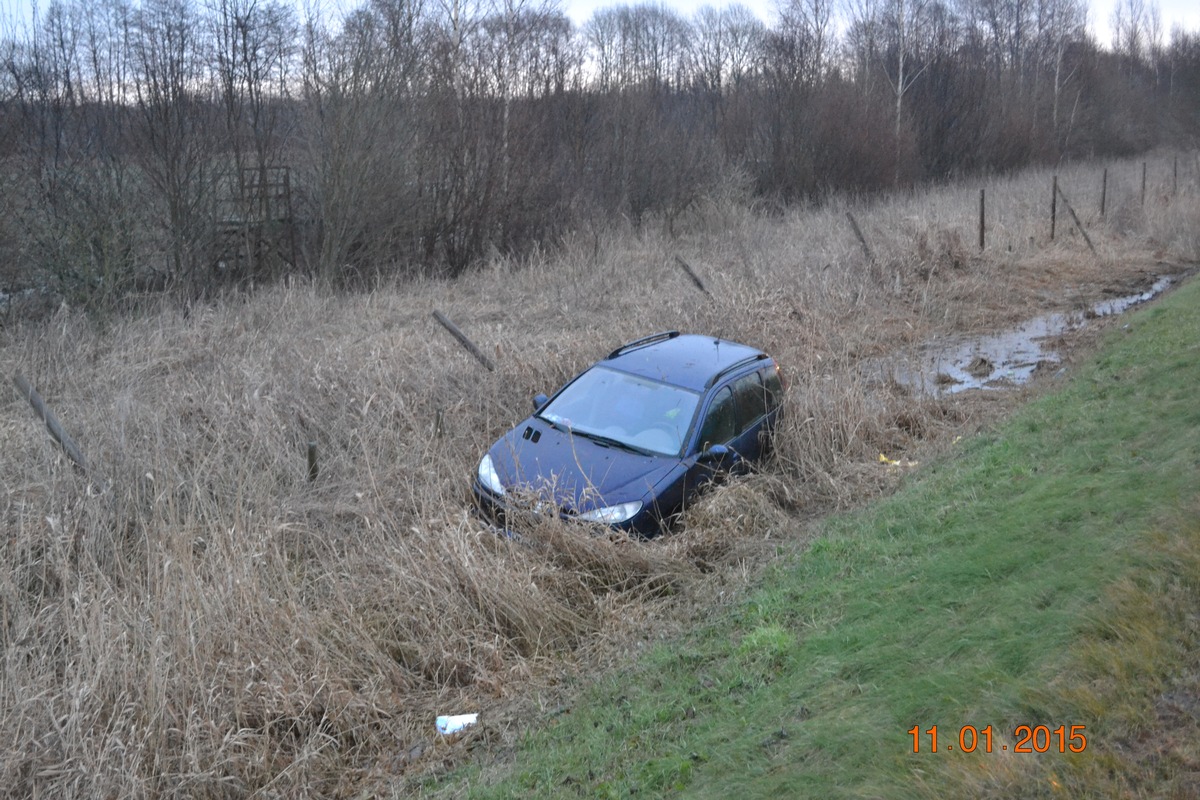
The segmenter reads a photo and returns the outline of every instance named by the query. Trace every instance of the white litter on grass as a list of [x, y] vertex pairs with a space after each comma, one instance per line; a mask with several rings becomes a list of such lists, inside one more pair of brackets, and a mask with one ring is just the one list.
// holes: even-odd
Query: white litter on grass
[[436, 726], [439, 733], [443, 735], [447, 735], [459, 732], [465, 728], [477, 723], [478, 719], [478, 713], [471, 714], [438, 716], [436, 719]]

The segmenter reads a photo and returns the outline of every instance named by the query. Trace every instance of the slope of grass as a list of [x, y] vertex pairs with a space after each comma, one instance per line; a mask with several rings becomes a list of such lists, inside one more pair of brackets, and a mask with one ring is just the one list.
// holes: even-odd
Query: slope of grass
[[[454, 788], [480, 796], [625, 796], [676, 791], [695, 797], [778, 797], [1054, 796], [1061, 788], [1076, 796], [1118, 795], [1132, 787], [1185, 786], [1197, 767], [1196, 748], [1166, 734], [1172, 716], [1153, 710], [1168, 696], [1183, 719], [1200, 706], [1195, 687], [1199, 568], [1200, 532], [1187, 513], [1200, 484], [1200, 283], [1193, 281], [1109, 334], [1103, 352], [1060, 392], [1040, 398], [1000, 428], [965, 440], [954, 456], [920, 471], [901, 492], [864, 511], [831, 519], [808, 551], [776, 567], [749, 600], [681, 640], [657, 646], [629, 670], [601, 678], [572, 709], [527, 738], [506, 778], [494, 784], [479, 772]], [[1019, 725], [1083, 726], [1088, 745], [1079, 753], [1062, 753], [1056, 736], [1048, 753], [1014, 753]], [[965, 726], [992, 727], [993, 752], [960, 753], [959, 731]], [[938, 726], [940, 752], [930, 753], [927, 729]], [[914, 754], [913, 726], [920, 726], [920, 752]]]

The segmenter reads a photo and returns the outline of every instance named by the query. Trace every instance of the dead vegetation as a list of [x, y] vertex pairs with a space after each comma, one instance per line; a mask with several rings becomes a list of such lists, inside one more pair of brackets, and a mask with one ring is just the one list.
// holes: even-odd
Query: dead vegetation
[[[734, 592], [777, 546], [802, 543], [805, 519], [887, 492], [906, 471], [878, 460], [922, 452], [987, 416], [992, 399], [914, 397], [889, 382], [863, 378], [856, 366], [948, 331], [991, 329], [1170, 271], [1200, 256], [1195, 194], [1146, 211], [1135, 228], [1117, 232], [1092, 219], [1100, 260], [1077, 241], [1047, 241], [1041, 216], [997, 218], [991, 250], [971, 251], [971, 189], [947, 189], [855, 210], [875, 257], [868, 263], [837, 205], [766, 221], [738, 208], [716, 208], [674, 225], [676, 237], [623, 231], [577, 234], [556, 252], [492, 267], [462, 280], [413, 282], [349, 295], [295, 282], [208, 304], [162, 307], [103, 324], [65, 307], [35, 324], [12, 320], [0, 332], [0, 373], [24, 372], [86, 452], [92, 472], [81, 476], [52, 445], [16, 392], [0, 404], [0, 732], [0, 785], [13, 795], [162, 797], [371, 793], [408, 776], [438, 770], [462, 752], [434, 739], [434, 714], [484, 711], [483, 722], [467, 742], [510, 742], [521, 714], [545, 712], [574, 666], [626, 649], [622, 641], [702, 612], [718, 587]], [[622, 341], [667, 328], [708, 332], [762, 346], [785, 365], [789, 396], [776, 457], [762, 471], [712, 494], [688, 513], [676, 534], [646, 544], [535, 520], [513, 541], [480, 527], [466, 510], [468, 482], [486, 445], [527, 411], [532, 393], [550, 390]], [[488, 373], [429, 317], [440, 308], [486, 350], [497, 370]], [[994, 209], [1040, 193], [1047, 176], [1038, 174], [995, 186]], [[713, 296], [699, 293], [673, 259], [686, 258]], [[307, 481], [306, 445], [318, 444], [319, 476]]]

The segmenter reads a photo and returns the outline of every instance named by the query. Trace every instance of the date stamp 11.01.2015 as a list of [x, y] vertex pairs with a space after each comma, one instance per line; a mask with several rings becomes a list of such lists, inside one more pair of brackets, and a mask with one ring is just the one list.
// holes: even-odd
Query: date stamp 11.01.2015
[[970, 753], [980, 751], [986, 753], [999, 752], [1028, 753], [1082, 753], [1087, 747], [1084, 725], [1034, 726], [1021, 724], [1013, 728], [1012, 737], [1015, 741], [1011, 746], [1006, 742], [993, 744], [993, 725], [980, 728], [969, 724], [959, 727], [956, 738], [953, 730], [945, 731], [940, 744], [938, 726], [934, 725], [922, 730], [920, 725], [915, 725], [906, 732], [912, 736], [912, 753], [936, 753], [957, 750]]

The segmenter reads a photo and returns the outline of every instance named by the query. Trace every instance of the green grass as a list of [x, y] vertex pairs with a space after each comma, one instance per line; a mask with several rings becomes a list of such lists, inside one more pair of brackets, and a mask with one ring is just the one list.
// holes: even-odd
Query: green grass
[[[963, 441], [953, 456], [923, 469], [899, 493], [861, 512], [830, 519], [808, 551], [773, 568], [745, 602], [682, 639], [658, 646], [625, 671], [603, 676], [581, 696], [573, 710], [528, 735], [510, 772], [497, 784], [476, 769], [458, 777], [454, 788], [482, 797], [551, 796], [835, 797], [1050, 796], [1062, 788], [1097, 796], [1179, 780], [1196, 751], [1175, 752], [1175, 774], [1142, 773], [1129, 745], [1155, 733], [1154, 702], [1196, 668], [1180, 619], [1197, 629], [1200, 529], [1187, 522], [1200, 485], [1200, 284], [1194, 280], [1109, 335], [1100, 355], [1077, 373], [1063, 390], [1033, 402], [999, 428]], [[1090, 744], [1082, 754], [1000, 754], [1018, 725], [1085, 725]], [[994, 754], [945, 752], [963, 725], [994, 728]], [[913, 752], [912, 726], [938, 726], [942, 753]]]

